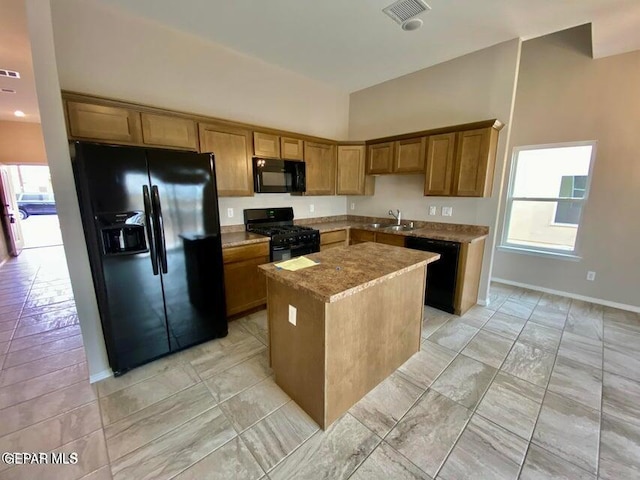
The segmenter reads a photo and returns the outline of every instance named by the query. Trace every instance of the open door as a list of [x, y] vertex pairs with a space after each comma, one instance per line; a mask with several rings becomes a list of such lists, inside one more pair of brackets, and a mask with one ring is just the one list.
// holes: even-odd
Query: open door
[[0, 193], [2, 224], [8, 243], [8, 247], [9, 253], [13, 256], [18, 256], [21, 252], [24, 246], [24, 241], [19, 220], [14, 213], [18, 210], [16, 202], [16, 197], [13, 188], [9, 171], [6, 166], [0, 164]]

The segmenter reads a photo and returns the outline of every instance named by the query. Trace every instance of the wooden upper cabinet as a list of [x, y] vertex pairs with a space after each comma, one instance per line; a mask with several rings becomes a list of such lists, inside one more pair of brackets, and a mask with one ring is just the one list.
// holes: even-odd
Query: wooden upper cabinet
[[280, 158], [280, 137], [276, 135], [258, 132], [253, 132], [254, 155], [258, 157]]
[[304, 155], [306, 167], [306, 195], [334, 195], [336, 191], [336, 145], [304, 141]]
[[280, 151], [282, 159], [295, 160], [304, 160], [304, 143], [302, 139], [300, 139], [289, 137], [280, 137]]
[[384, 143], [373, 144], [368, 146], [367, 164], [366, 173], [369, 174], [380, 174], [391, 173], [393, 172], [394, 156], [394, 142], [386, 142]]
[[447, 133], [449, 134], [433, 135], [428, 137], [428, 143], [426, 159], [425, 188], [425, 196], [450, 196], [452, 192], [452, 179], [454, 164], [454, 157], [456, 133]]
[[498, 131], [493, 128], [485, 128], [481, 129], [464, 131], [457, 134], [453, 189], [453, 195], [457, 196], [478, 197], [486, 197], [491, 196], [495, 164]]
[[143, 144], [150, 145], [193, 150], [198, 150], [198, 142], [196, 125], [193, 120], [165, 115], [141, 113]]
[[340, 145], [337, 149], [337, 167], [336, 190], [336, 195], [372, 195], [374, 187], [374, 178], [365, 175], [365, 157], [366, 151], [364, 145]]
[[140, 112], [124, 108], [114, 107], [71, 101], [67, 101], [67, 109], [69, 128], [69, 136], [73, 138], [117, 142], [131, 144], [141, 144], [142, 138]]
[[215, 160], [218, 194], [220, 196], [253, 196], [253, 181], [251, 157], [252, 153], [252, 135], [250, 130], [221, 124], [199, 124], [200, 142], [200, 152], [214, 152]]
[[418, 138], [396, 141], [395, 146], [393, 169], [393, 173], [419, 173], [424, 171], [425, 165], [426, 137], [420, 137]]

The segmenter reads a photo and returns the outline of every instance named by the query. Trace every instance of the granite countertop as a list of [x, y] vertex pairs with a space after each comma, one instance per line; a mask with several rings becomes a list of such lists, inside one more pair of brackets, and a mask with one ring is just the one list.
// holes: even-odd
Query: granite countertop
[[274, 263], [258, 266], [267, 276], [295, 289], [308, 294], [326, 303], [332, 303], [384, 281], [416, 268], [421, 268], [440, 258], [439, 254], [408, 249], [377, 243], [368, 242], [355, 245], [335, 248], [305, 256], [320, 263], [315, 266], [296, 271], [288, 271], [276, 268]]
[[248, 232], [244, 231], [237, 231], [235, 232], [222, 232], [221, 234], [222, 248], [226, 248], [230, 247], [246, 245], [250, 244], [257, 243], [269, 242], [269, 237]]

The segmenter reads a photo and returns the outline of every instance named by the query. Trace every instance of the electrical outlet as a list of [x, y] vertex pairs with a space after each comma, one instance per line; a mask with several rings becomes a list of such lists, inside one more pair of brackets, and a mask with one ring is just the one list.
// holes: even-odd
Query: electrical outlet
[[452, 216], [453, 208], [451, 207], [442, 207], [442, 216]]
[[355, 202], [352, 202], [350, 205], [350, 209], [353, 210], [355, 210], [355, 206], [356, 206]]
[[596, 272], [594, 271], [588, 271], [587, 274], [586, 279], [589, 281], [595, 281], [596, 276]]
[[297, 322], [297, 309], [293, 305], [289, 305], [289, 309], [288, 310], [289, 314], [288, 321], [294, 326], [296, 326]]
[[233, 218], [234, 216], [234, 209], [232, 208], [227, 208], [227, 214], [228, 218]]
[[315, 206], [314, 204], [310, 204], [309, 206], [309, 210], [311, 213], [315, 212]]
[[429, 206], [429, 215], [433, 216], [437, 215], [437, 207], [435, 206]]

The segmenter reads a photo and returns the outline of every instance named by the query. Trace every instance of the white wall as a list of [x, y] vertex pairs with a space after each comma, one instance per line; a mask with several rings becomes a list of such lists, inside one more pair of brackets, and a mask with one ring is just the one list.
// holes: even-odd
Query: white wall
[[[519, 82], [517, 90], [511, 143], [509, 147], [592, 140], [598, 140], [590, 191], [578, 237], [578, 254], [583, 258], [578, 263], [498, 251], [495, 256], [494, 276], [511, 281], [542, 287], [640, 308], [640, 250], [637, 245], [640, 234], [640, 163], [637, 158], [640, 147], [640, 51], [593, 60], [590, 54], [591, 40], [589, 24], [523, 43]], [[596, 271], [596, 282], [586, 281], [588, 270]]]
[[[350, 94], [349, 135], [352, 140], [367, 139], [495, 118], [507, 124], [499, 136], [493, 195], [482, 199], [431, 197], [423, 197], [424, 178], [420, 175], [398, 176], [377, 176], [376, 181], [376, 194], [371, 197], [348, 197], [348, 204], [355, 202], [355, 210], [348, 210], [349, 214], [385, 216], [389, 209], [401, 209], [405, 218], [434, 221], [486, 225], [491, 228], [485, 252], [479, 298], [487, 298], [503, 172], [519, 61], [520, 41], [516, 39]], [[428, 216], [429, 205], [453, 207], [453, 217]]]
[[109, 369], [99, 316], [79, 211], [66, 134], [54, 48], [50, 4], [39, 0], [26, 0], [26, 7], [36, 86], [45, 148], [56, 198], [56, 203], [68, 266], [91, 377], [95, 379], [108, 373]]

